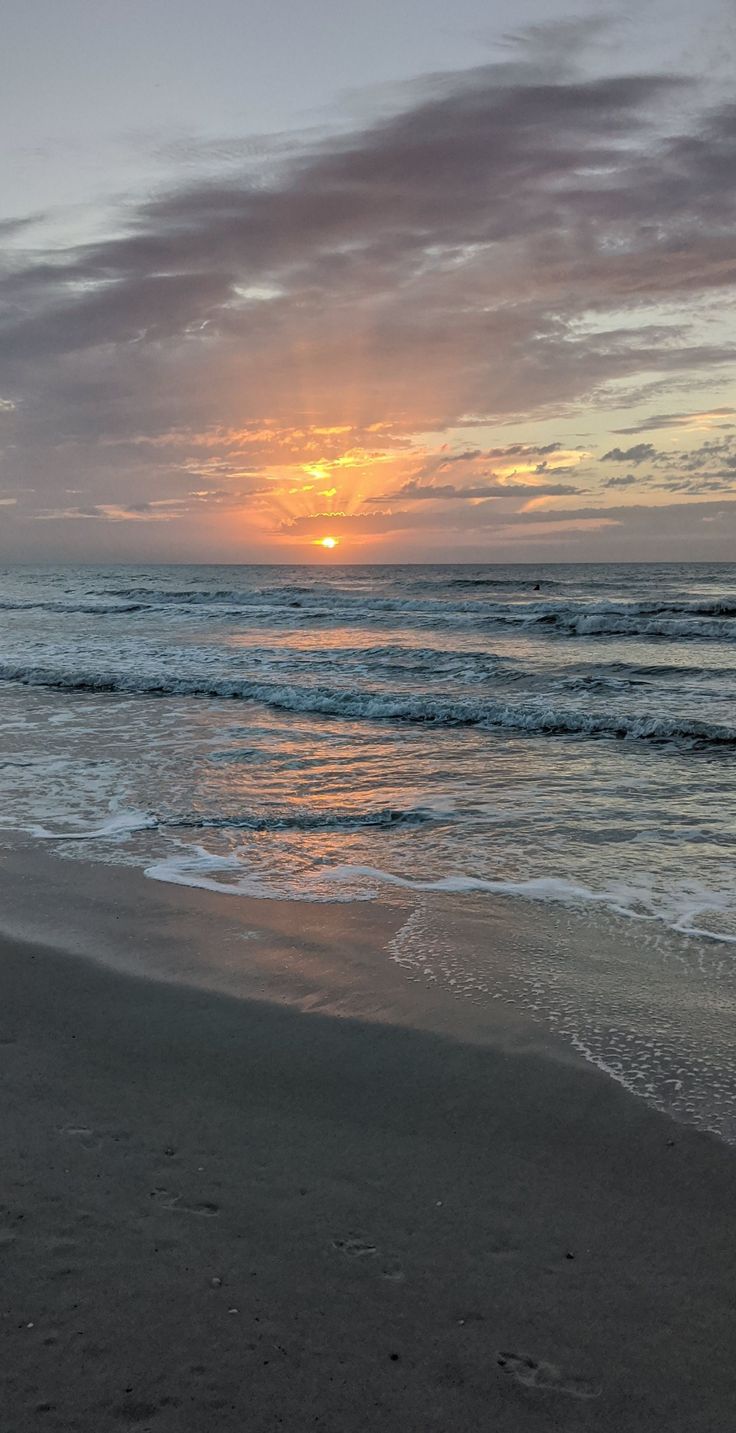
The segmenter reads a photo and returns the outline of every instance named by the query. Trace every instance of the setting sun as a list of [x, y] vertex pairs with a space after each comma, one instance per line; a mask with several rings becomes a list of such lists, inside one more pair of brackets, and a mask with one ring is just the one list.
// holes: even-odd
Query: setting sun
[[334, 549], [337, 545], [337, 539], [333, 537], [327, 536], [318, 541], [318, 546], [319, 545], [327, 549]]

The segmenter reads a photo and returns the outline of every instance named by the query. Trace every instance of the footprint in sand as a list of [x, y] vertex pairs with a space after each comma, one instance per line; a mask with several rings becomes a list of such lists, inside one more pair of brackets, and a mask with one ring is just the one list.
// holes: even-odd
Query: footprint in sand
[[131, 1398], [126, 1398], [120, 1405], [113, 1410], [115, 1417], [127, 1423], [151, 1422], [159, 1412], [159, 1406], [155, 1404], [141, 1401], [137, 1401]]
[[537, 1361], [527, 1355], [510, 1352], [500, 1351], [497, 1355], [497, 1364], [503, 1371], [525, 1387], [559, 1393], [580, 1399], [593, 1399], [600, 1395], [601, 1387], [584, 1379], [575, 1377], [566, 1377], [556, 1365], [545, 1361]]
[[157, 1188], [150, 1192], [150, 1198], [164, 1209], [176, 1212], [181, 1212], [202, 1217], [216, 1217], [220, 1212], [219, 1207], [216, 1203], [209, 1201], [199, 1201], [195, 1203], [186, 1203], [181, 1195], [175, 1194], [164, 1188]]
[[403, 1270], [397, 1260], [391, 1259], [384, 1259], [378, 1247], [357, 1236], [351, 1235], [344, 1239], [334, 1238], [331, 1245], [334, 1249], [348, 1257], [355, 1259], [377, 1259], [382, 1263], [381, 1277], [392, 1282], [403, 1282], [405, 1277]]
[[13, 1209], [6, 1205], [0, 1205], [0, 1249], [11, 1245], [20, 1231], [25, 1217], [24, 1212]]
[[377, 1247], [355, 1236], [350, 1236], [346, 1239], [334, 1239], [332, 1242], [335, 1249], [350, 1257], [355, 1258], [377, 1257], [378, 1253]]
[[58, 1130], [62, 1135], [81, 1144], [86, 1148], [91, 1149], [100, 1147], [103, 1143], [119, 1143], [127, 1140], [131, 1137], [128, 1131], [114, 1129], [104, 1130], [96, 1130], [90, 1127], [81, 1125], [67, 1125]]

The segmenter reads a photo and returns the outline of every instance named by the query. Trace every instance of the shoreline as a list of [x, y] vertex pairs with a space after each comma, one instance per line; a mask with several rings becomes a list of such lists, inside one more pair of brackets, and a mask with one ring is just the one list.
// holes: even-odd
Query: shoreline
[[723, 966], [723, 947], [620, 915], [504, 895], [412, 892], [390, 887], [379, 900], [323, 902], [252, 896], [151, 879], [140, 866], [62, 855], [40, 842], [5, 846], [0, 864], [1, 934], [82, 955], [122, 973], [249, 998], [448, 1035], [460, 1041], [541, 1051], [554, 1059], [594, 1068], [678, 1123], [706, 1130], [736, 1148], [736, 977]]
[[[253, 915], [232, 901], [216, 922], [208, 903], [151, 900], [133, 916], [125, 873], [75, 864], [60, 871], [35, 922], [64, 924], [66, 900], [78, 913], [77, 954], [0, 935], [0, 1057], [4, 1092], [3, 1207], [1, 1220], [3, 1409], [13, 1433], [44, 1427], [106, 1433], [134, 1425], [155, 1433], [320, 1428], [333, 1433], [380, 1428], [451, 1433], [480, 1428], [710, 1433], [735, 1421], [736, 1377], [732, 1370], [734, 1153], [709, 1135], [675, 1124], [497, 1004], [491, 1012], [415, 986], [371, 958], [400, 921], [401, 911], [333, 908], [331, 931], [310, 927], [294, 905], [262, 913], [280, 960], [253, 962], [250, 993], [229, 994], [165, 977], [166, 964], [191, 941], [195, 906], [212, 942], [225, 945]], [[157, 980], [140, 975], [154, 942], [161, 965]], [[126, 974], [110, 965], [115, 940], [132, 968]], [[6, 888], [23, 865], [18, 855], [5, 864]], [[29, 910], [29, 886], [16, 892], [17, 910]], [[421, 1025], [407, 1019], [411, 1003], [421, 1008]]]
[[[432, 986], [403, 969], [390, 948], [417, 904], [404, 892], [395, 892], [388, 900], [319, 902], [239, 896], [235, 899], [207, 889], [152, 880], [138, 867], [62, 857], [30, 843], [4, 848], [0, 865], [0, 938], [56, 949], [118, 973], [176, 987], [193, 988], [241, 999], [263, 999], [305, 1010], [417, 1028], [478, 1043], [501, 1040], [533, 1048], [550, 1048], [550, 1036], [509, 1005], [490, 1009], [450, 998], [440, 983]], [[514, 902], [494, 901], [498, 915], [493, 937], [500, 943], [514, 926]], [[580, 1059], [558, 1042], [560, 1059]]]

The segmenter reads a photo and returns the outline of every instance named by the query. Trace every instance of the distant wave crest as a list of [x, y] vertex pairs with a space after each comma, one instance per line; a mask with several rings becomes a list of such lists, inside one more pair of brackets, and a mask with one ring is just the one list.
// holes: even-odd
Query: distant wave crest
[[425, 595], [392, 595], [372, 594], [319, 585], [269, 584], [244, 589], [224, 586], [173, 588], [134, 585], [108, 588], [85, 594], [85, 600], [57, 598], [20, 600], [14, 597], [0, 600], [0, 611], [46, 611], [62, 615], [114, 616], [138, 613], [162, 613], [206, 619], [209, 615], [246, 619], [251, 626], [314, 627], [403, 624], [419, 631], [507, 631], [510, 627], [548, 638], [638, 638], [651, 640], [731, 642], [736, 639], [736, 596], [713, 599], [676, 598], [638, 601], [593, 601], [553, 595], [564, 584], [550, 578], [532, 580], [482, 575], [449, 577]]

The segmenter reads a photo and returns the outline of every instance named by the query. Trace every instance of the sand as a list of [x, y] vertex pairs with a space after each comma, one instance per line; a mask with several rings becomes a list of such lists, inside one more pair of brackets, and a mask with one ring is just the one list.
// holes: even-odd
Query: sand
[[[595, 1071], [553, 1050], [499, 1012], [479, 1027], [457, 1002], [442, 1033], [439, 1004], [377, 963], [363, 1018], [346, 1015], [351, 974], [383, 946], [399, 915], [372, 906], [306, 918], [297, 906], [252, 911], [239, 902], [156, 889], [150, 881], [59, 862], [56, 887], [84, 917], [86, 947], [111, 959], [115, 942], [99, 911], [119, 925], [119, 952], [159, 952], [158, 981], [114, 970], [70, 950], [6, 937], [0, 944], [0, 1070], [3, 1090], [0, 1321], [3, 1433], [43, 1428], [98, 1433], [131, 1428], [167, 1433], [242, 1430], [417, 1430], [576, 1430], [726, 1433], [736, 1426], [734, 1152], [708, 1135], [675, 1125]], [[174, 958], [197, 914], [213, 943], [250, 918], [272, 928], [273, 961], [254, 964], [263, 999], [174, 983]], [[33, 920], [73, 926], [51, 899], [48, 868]], [[22, 890], [6, 871], [8, 925], [17, 929]], [[425, 1013], [412, 1029], [406, 1012], [412, 1004]]]

